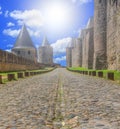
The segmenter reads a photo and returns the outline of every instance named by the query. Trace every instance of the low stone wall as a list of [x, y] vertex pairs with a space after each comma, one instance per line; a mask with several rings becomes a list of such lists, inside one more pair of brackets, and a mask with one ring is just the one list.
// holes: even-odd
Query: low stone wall
[[103, 78], [114, 81], [118, 82], [120, 85], [120, 71], [114, 71], [116, 72], [112, 71], [101, 71], [97, 70], [99, 71], [95, 70], [97, 71], [91, 70], [86, 70], [88, 71], [84, 70], [72, 70], [68, 68], [66, 69], [73, 72], [81, 73], [80, 74], [92, 76], [97, 77]]
[[30, 60], [20, 57], [8, 52], [0, 50], [0, 72], [9, 71], [15, 71], [24, 70], [28, 70], [39, 69], [45, 67], [45, 65], [43, 64], [37, 63], [31, 60]]
[[22, 72], [24, 71], [20, 72], [21, 71], [17, 72], [11, 73], [6, 73], [6, 75], [0, 75], [0, 84], [3, 84], [9, 81], [16, 80], [21, 79], [19, 78], [24, 78], [32, 76], [41, 74], [53, 71], [55, 68], [52, 68], [48, 70], [44, 70], [36, 71], [38, 70], [34, 71], [36, 70], [31, 71], [33, 70], [27, 71], [26, 71]]

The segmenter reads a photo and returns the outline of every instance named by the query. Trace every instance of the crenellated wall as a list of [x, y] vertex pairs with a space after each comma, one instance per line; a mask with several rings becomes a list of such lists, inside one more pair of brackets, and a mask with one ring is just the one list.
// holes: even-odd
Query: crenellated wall
[[45, 66], [44, 65], [44, 64], [37, 63], [31, 60], [26, 59], [15, 55], [12, 53], [11, 53], [4, 51], [0, 50], [0, 72], [7, 71], [13, 71], [24, 70], [28, 70], [39, 69]]

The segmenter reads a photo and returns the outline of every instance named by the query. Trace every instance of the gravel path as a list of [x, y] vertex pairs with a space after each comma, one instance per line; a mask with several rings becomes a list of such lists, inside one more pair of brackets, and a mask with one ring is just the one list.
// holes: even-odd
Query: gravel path
[[0, 85], [0, 129], [120, 129], [120, 86], [111, 81], [109, 81], [95, 77], [88, 76], [70, 72], [63, 68], [59, 68], [49, 73], [43, 74], [28, 78], [17, 81], [11, 82], [4, 85]]

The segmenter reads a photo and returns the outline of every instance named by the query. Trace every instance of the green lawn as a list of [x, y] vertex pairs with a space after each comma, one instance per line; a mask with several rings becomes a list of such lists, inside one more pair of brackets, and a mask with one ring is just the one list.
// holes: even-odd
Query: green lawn
[[7, 75], [10, 74], [14, 74], [15, 76], [15, 80], [18, 80], [17, 75], [17, 73], [32, 72], [39, 72], [39, 74], [42, 73], [48, 72], [53, 70], [55, 69], [51, 67], [47, 67], [43, 69], [34, 70], [30, 70], [20, 71], [6, 72], [0, 72], [0, 75], [2, 75], [2, 83], [4, 83], [8, 82]]
[[69, 67], [71, 68], [66, 68], [69, 70], [75, 72], [80, 72], [87, 71], [89, 73], [95, 71], [96, 72], [96, 76], [98, 76], [98, 72], [103, 72], [103, 78], [109, 79], [108, 78], [108, 73], [114, 73], [114, 80], [120, 82], [120, 71], [112, 70], [98, 70], [90, 69], [79, 67]]

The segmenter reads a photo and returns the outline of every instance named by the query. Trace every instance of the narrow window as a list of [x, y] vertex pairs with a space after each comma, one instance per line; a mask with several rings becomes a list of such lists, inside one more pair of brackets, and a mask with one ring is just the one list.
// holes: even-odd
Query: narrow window
[[18, 56], [20, 53], [20, 51], [18, 51]]
[[30, 55], [30, 51], [28, 51], [29, 56]]

